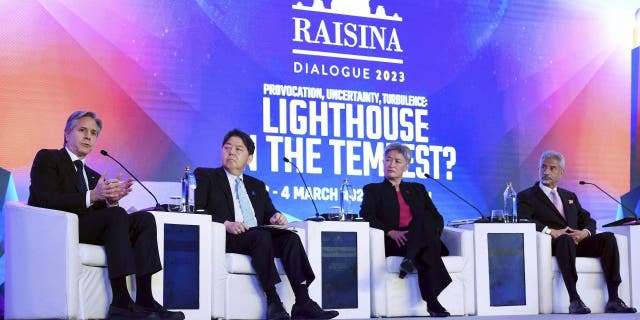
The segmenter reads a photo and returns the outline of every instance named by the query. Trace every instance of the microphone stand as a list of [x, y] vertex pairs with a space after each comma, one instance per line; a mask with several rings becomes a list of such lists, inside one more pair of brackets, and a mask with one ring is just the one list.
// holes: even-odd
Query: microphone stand
[[579, 181], [579, 185], [591, 185], [595, 187], [610, 198], [617, 203], [624, 209], [628, 212], [632, 214], [632, 216], [623, 217], [623, 218], [604, 225], [602, 227], [608, 227], [626, 225], [640, 225], [640, 222], [635, 212], [622, 204], [621, 202], [616, 199], [611, 195], [594, 183], [583, 181]]
[[[112, 159], [114, 161], [123, 169], [136, 181], [152, 196], [156, 203], [155, 207], [154, 207], [149, 211], [164, 211], [162, 212], [169, 211], [164, 206], [160, 204], [155, 196], [137, 177], [133, 174], [122, 164], [116, 159], [110, 155], [109, 155], [107, 151], [103, 150], [99, 151], [102, 155]], [[145, 210], [143, 211], [147, 211], [149, 210]]]
[[297, 171], [300, 177], [311, 200], [315, 210], [315, 216], [307, 218], [306, 221], [311, 221], [320, 222], [325, 221], [324, 217], [321, 216], [315, 203], [314, 199], [302, 174], [298, 167], [286, 157], [283, 157], [283, 161], [292, 165]]
[[427, 173], [424, 174], [425, 177], [434, 181], [444, 188], [471, 207], [480, 214], [481, 217], [474, 221], [474, 223], [488, 223], [491, 221], [485, 216], [484, 216], [480, 210], [468, 201], [451, 189], [444, 184], [437, 180]]

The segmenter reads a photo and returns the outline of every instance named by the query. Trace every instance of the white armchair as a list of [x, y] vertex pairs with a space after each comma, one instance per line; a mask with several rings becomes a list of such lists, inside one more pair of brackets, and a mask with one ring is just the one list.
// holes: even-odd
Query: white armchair
[[[540, 314], [557, 313], [568, 313], [569, 297], [555, 257], [552, 257], [551, 236], [538, 231], [537, 236], [538, 248], [539, 310]], [[599, 258], [576, 257], [576, 268], [578, 276], [577, 290], [585, 304], [590, 308], [593, 313], [603, 313], [608, 297], [607, 289]], [[615, 235], [617, 240], [620, 258], [620, 271], [622, 282], [619, 288], [620, 298], [626, 302], [630, 301], [629, 281], [628, 244], [625, 236]]]
[[[214, 222], [212, 230], [212, 257], [213, 261], [212, 292], [212, 317], [230, 319], [263, 319], [266, 314], [266, 299], [263, 291], [258, 281], [249, 256], [240, 254], [226, 253], [226, 230], [223, 224]], [[278, 293], [284, 305], [286, 310], [290, 311], [295, 299], [294, 295], [279, 258], [276, 258], [276, 266], [282, 280], [276, 287]], [[305, 234], [303, 229], [297, 229], [298, 233], [304, 246]]]
[[5, 205], [6, 251], [5, 318], [11, 319], [56, 318], [77, 319], [102, 318], [106, 316], [111, 293], [106, 266], [106, 255], [103, 247], [79, 243], [77, 215], [62, 211], [33, 207], [17, 202], [9, 202]]
[[[402, 257], [385, 257], [384, 238], [383, 231], [370, 227], [371, 291], [372, 317], [424, 316], [428, 315], [426, 305], [420, 295], [415, 271], [403, 279], [399, 279], [398, 272]], [[473, 231], [446, 227], [443, 232], [442, 240], [450, 251], [450, 256], [443, 257], [443, 261], [453, 281], [439, 296], [439, 302], [453, 315], [468, 315], [475, 314], [475, 306], [474, 295], [475, 289], [474, 266], [474, 246]]]

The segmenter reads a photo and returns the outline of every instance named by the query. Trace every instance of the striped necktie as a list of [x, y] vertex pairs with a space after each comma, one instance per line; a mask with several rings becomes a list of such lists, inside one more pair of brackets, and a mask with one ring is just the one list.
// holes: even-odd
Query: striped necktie
[[240, 177], [236, 177], [235, 181], [235, 185], [236, 195], [238, 199], [244, 222], [248, 227], [253, 227], [257, 226], [257, 223], [252, 205], [242, 180]]

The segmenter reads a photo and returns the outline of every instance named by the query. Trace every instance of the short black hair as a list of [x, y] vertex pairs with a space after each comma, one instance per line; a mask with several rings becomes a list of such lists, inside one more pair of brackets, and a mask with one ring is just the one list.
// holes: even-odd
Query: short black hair
[[231, 137], [239, 137], [243, 142], [248, 151], [249, 155], [253, 155], [255, 150], [255, 145], [253, 141], [250, 136], [246, 133], [236, 128], [235, 128], [225, 134], [224, 139], [222, 145], [226, 144]]

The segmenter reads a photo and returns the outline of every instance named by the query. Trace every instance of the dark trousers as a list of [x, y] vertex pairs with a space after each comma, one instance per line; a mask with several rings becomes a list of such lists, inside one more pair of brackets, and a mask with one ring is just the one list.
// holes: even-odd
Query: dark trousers
[[316, 278], [309, 263], [308, 258], [298, 235], [290, 231], [257, 229], [254, 228], [244, 233], [237, 235], [227, 233], [226, 238], [226, 252], [244, 254], [251, 256], [251, 262], [263, 290], [270, 288], [281, 281], [274, 262], [274, 257], [280, 258], [290, 283], [295, 284], [300, 284], [304, 282], [308, 285]]
[[[408, 237], [409, 244], [401, 247], [397, 245], [395, 241], [389, 237], [385, 235], [385, 256], [401, 256], [413, 259], [418, 275], [418, 283], [422, 299], [428, 302], [434, 300], [452, 281], [441, 257], [444, 252], [441, 248], [442, 244], [439, 242], [418, 247], [411, 245], [412, 238], [409, 232]], [[407, 247], [415, 248], [417, 252], [413, 258], [407, 256]]]
[[576, 245], [568, 235], [564, 235], [552, 240], [552, 251], [557, 260], [559, 268], [571, 299], [577, 298], [576, 283], [578, 279], [575, 264], [576, 257], [600, 257], [602, 268], [607, 285], [610, 290], [614, 289], [616, 293], [621, 280], [619, 269], [619, 256], [617, 243], [614, 234], [610, 232], [605, 232], [589, 236]]
[[131, 274], [144, 275], [156, 273], [162, 269], [158, 250], [155, 219], [152, 214], [145, 212], [140, 212], [129, 214], [121, 207], [112, 207], [93, 211], [79, 215], [79, 239], [81, 243], [103, 245], [105, 249], [107, 258], [107, 266], [110, 280]]

